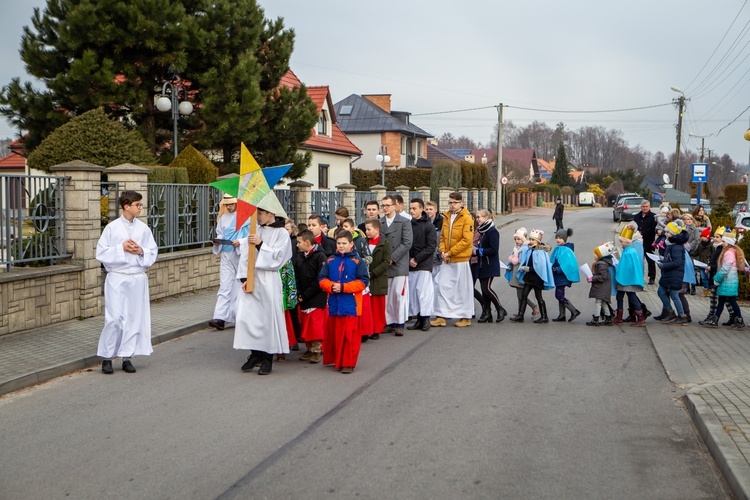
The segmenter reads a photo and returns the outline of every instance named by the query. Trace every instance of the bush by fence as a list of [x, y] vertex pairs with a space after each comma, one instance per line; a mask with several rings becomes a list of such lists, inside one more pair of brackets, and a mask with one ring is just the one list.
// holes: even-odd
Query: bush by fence
[[218, 176], [218, 168], [213, 165], [206, 157], [192, 146], [186, 146], [170, 164], [169, 168], [184, 168], [187, 172], [190, 184], [207, 184], [216, 180]]

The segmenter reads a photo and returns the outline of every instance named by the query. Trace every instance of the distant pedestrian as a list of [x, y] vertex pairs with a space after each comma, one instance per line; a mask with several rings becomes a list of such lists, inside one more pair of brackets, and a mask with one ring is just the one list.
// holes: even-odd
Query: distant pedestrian
[[560, 197], [556, 197], [556, 203], [553, 216], [553, 220], [555, 220], [556, 224], [556, 231], [560, 230], [564, 228], [563, 223], [563, 218], [564, 206]]
[[102, 371], [106, 374], [113, 374], [112, 358], [122, 357], [122, 369], [128, 373], [136, 373], [130, 357], [137, 355], [150, 355], [153, 351], [151, 341], [151, 321], [147, 269], [156, 261], [158, 249], [150, 229], [146, 224], [136, 218], [143, 210], [142, 195], [134, 191], [126, 190], [120, 195], [119, 204], [122, 210], [122, 216], [107, 225], [98, 241], [96, 249], [96, 258], [104, 265], [107, 272], [104, 289], [105, 307], [105, 323], [100, 336], [97, 355], [103, 358]]

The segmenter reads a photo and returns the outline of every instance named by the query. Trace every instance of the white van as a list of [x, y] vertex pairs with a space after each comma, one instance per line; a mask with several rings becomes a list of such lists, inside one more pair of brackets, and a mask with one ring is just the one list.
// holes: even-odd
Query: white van
[[595, 207], [595, 198], [593, 193], [589, 192], [580, 192], [579, 195], [579, 206], [588, 206]]

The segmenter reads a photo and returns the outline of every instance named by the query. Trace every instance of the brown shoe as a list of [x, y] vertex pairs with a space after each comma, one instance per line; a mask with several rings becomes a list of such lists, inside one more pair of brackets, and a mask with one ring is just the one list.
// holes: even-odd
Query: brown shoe
[[313, 352], [312, 351], [308, 349], [306, 352], [301, 355], [300, 355], [298, 359], [301, 361], [309, 361], [311, 358], [313, 354]]
[[456, 327], [470, 327], [471, 325], [471, 320], [467, 318], [462, 318], [457, 321], [454, 325]]
[[341, 373], [345, 374], [349, 374], [353, 373], [353, 367], [343, 367], [341, 371]]
[[445, 318], [439, 317], [438, 317], [434, 320], [430, 321], [430, 325], [433, 327], [444, 327], [446, 326], [446, 322]]

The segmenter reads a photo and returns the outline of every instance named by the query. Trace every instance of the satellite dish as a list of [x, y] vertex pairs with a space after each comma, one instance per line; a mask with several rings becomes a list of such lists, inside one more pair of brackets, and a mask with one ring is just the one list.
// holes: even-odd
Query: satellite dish
[[664, 174], [663, 176], [663, 180], [665, 184], [669, 184], [670, 180], [670, 178], [668, 174]]

